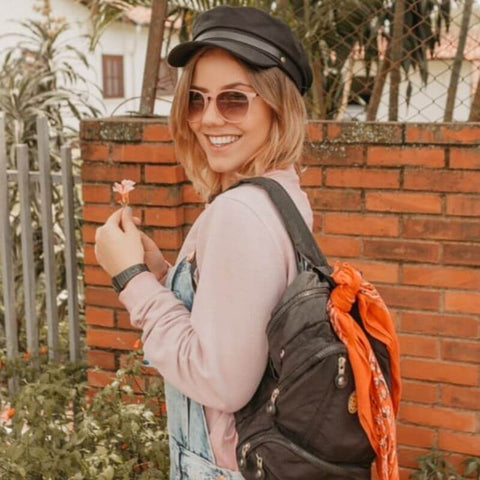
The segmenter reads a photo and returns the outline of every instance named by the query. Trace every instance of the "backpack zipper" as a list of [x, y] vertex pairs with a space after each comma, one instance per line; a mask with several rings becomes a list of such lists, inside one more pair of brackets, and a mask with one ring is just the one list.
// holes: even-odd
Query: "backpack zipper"
[[320, 295], [330, 291], [327, 287], [317, 287], [302, 291], [291, 298], [285, 303], [276, 311], [272, 311], [272, 317], [267, 327], [267, 336], [273, 328], [274, 324], [277, 317], [281, 316], [287, 308], [288, 309], [294, 302], [301, 301], [310, 296], [320, 296]]
[[[290, 383], [291, 378], [300, 376], [313, 365], [317, 363], [326, 357], [336, 353], [342, 353], [346, 354], [347, 351], [345, 346], [340, 343], [334, 343], [336, 344], [329, 345], [313, 356], [308, 358], [307, 360], [298, 366], [283, 379], [273, 391], [266, 407], [267, 414], [273, 416], [276, 414], [276, 403], [281, 391], [283, 391], [288, 383]], [[337, 385], [337, 378], [341, 377], [345, 379], [345, 369], [346, 357], [342, 355], [338, 360], [338, 372], [335, 380], [338, 388], [344, 388]]]

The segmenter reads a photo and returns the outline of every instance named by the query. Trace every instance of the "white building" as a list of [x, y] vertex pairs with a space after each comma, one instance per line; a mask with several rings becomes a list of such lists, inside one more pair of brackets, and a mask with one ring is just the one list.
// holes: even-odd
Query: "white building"
[[[139, 7], [132, 10], [120, 20], [109, 25], [103, 33], [94, 51], [89, 51], [89, 43], [85, 35], [90, 33], [92, 28], [88, 8], [74, 0], [50, 0], [53, 17], [64, 17], [71, 27], [65, 35], [69, 44], [74, 46], [86, 55], [91, 66], [90, 70], [79, 64], [80, 73], [91, 81], [89, 89], [91, 97], [104, 116], [117, 115], [133, 111], [138, 111], [142, 85], [151, 9]], [[18, 42], [18, 38], [4, 34], [21, 32], [21, 28], [16, 22], [29, 19], [36, 20], [41, 19], [40, 14], [33, 8], [40, 3], [35, 0], [0, 0], [4, 7], [0, 22], [0, 51], [9, 46]], [[176, 69], [169, 68], [163, 58], [165, 54], [165, 42], [159, 78], [160, 86], [156, 96], [166, 100], [157, 99], [154, 113], [161, 115], [167, 115], [170, 109], [171, 96], [176, 78]], [[170, 42], [170, 48], [178, 42], [175, 29]], [[165, 28], [165, 38], [169, 33], [169, 28]]]

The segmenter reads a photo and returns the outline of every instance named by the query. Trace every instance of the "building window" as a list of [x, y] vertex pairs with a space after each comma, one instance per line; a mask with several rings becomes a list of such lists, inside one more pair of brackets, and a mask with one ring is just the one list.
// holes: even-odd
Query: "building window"
[[157, 97], [167, 95], [172, 95], [174, 92], [175, 86], [177, 82], [177, 69], [168, 65], [167, 59], [162, 58], [160, 62], [158, 80], [156, 94]]
[[123, 56], [119, 55], [102, 55], [103, 79], [103, 94], [104, 98], [124, 98], [124, 79]]

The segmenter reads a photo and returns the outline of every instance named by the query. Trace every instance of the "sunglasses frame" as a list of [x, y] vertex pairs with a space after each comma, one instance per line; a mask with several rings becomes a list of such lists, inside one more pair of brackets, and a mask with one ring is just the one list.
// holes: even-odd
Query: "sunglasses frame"
[[[188, 93], [194, 92], [202, 95], [204, 103], [204, 107], [201, 115], [198, 120], [191, 120], [187, 119], [187, 123], [197, 123], [201, 122], [211, 100], [213, 100], [216, 113], [226, 122], [231, 123], [241, 123], [248, 116], [251, 104], [254, 98], [261, 96], [255, 92], [246, 92], [241, 90], [233, 89], [225, 89], [220, 91], [215, 94], [211, 95], [206, 94], [206, 93], [196, 89], [190, 89]], [[248, 100], [247, 110], [244, 116], [239, 120], [233, 121], [226, 118], [220, 112], [217, 104], [217, 100], [218, 96], [226, 92], [231, 92], [240, 93], [246, 96]]]

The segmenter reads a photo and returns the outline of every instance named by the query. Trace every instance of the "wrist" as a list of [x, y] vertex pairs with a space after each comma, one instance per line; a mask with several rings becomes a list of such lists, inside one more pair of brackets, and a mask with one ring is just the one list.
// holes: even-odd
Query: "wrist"
[[145, 271], [149, 271], [148, 266], [144, 263], [139, 263], [130, 266], [112, 277], [112, 285], [114, 289], [119, 294], [125, 287], [130, 280], [139, 274]]

